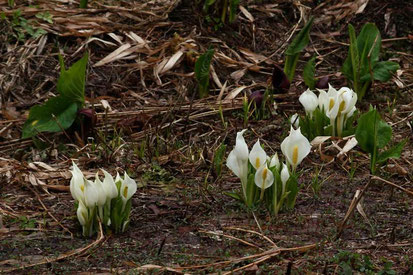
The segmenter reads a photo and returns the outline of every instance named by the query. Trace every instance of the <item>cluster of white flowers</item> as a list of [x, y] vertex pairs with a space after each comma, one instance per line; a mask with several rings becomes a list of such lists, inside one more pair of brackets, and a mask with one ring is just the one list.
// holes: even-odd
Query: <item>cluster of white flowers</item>
[[70, 189], [72, 196], [78, 205], [77, 210], [77, 216], [79, 221], [83, 228], [83, 235], [90, 236], [95, 232], [98, 221], [102, 222], [104, 226], [113, 228], [115, 232], [124, 231], [129, 221], [131, 198], [138, 188], [136, 182], [125, 173], [123, 179], [117, 174], [115, 181], [109, 173], [102, 169], [105, 176], [103, 182], [99, 179], [98, 172], [94, 181], [87, 180], [77, 165], [73, 161], [72, 177], [70, 183]]
[[352, 116], [356, 110], [357, 94], [352, 90], [347, 87], [342, 87], [341, 89], [337, 90], [329, 84], [329, 88], [327, 92], [323, 90], [319, 90], [319, 96], [317, 97], [315, 93], [308, 89], [298, 99], [305, 109], [307, 115], [312, 118], [313, 114], [317, 107], [330, 119], [330, 123], [332, 126], [332, 135], [342, 136], [343, 128], [348, 118]]
[[[254, 168], [253, 173], [255, 170], [254, 181], [255, 185], [261, 189], [261, 200], [265, 190], [273, 185], [277, 179], [281, 179], [281, 185], [282, 187], [281, 196], [286, 195], [286, 185], [290, 177], [290, 172], [295, 173], [296, 168], [309, 153], [312, 148], [307, 138], [302, 135], [300, 129], [291, 128], [290, 135], [281, 143], [281, 150], [286, 159], [286, 163], [280, 163], [277, 153], [271, 157], [267, 155], [261, 145], [259, 139], [254, 145], [250, 153], [243, 135], [246, 130], [239, 131], [237, 134], [235, 147], [230, 153], [227, 159], [227, 167], [232, 170], [235, 175], [240, 178], [245, 201], [249, 201], [250, 196], [248, 187], [249, 171], [248, 162]], [[274, 200], [279, 202], [279, 199]], [[278, 174], [276, 177], [274, 174]]]

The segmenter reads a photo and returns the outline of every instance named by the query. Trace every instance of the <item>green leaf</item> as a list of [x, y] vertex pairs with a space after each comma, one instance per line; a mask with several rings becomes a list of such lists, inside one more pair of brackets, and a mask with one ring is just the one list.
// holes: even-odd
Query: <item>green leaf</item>
[[237, 9], [239, 5], [240, 0], [230, 0], [230, 7], [229, 18], [229, 22], [231, 23], [235, 20], [236, 16]]
[[284, 70], [290, 82], [293, 78], [295, 73], [296, 66], [299, 56], [300, 52], [305, 48], [309, 41], [309, 33], [314, 19], [312, 16], [309, 21], [307, 23], [294, 39], [287, 49], [285, 53], [286, 57], [286, 59], [284, 67]]
[[399, 158], [404, 147], [407, 141], [407, 139], [406, 139], [401, 142], [395, 145], [389, 149], [385, 151], [380, 153], [377, 160], [377, 163], [382, 163], [386, 161], [387, 159], [392, 158]]
[[382, 148], [383, 148], [388, 144], [391, 139], [392, 134], [392, 130], [391, 126], [384, 121], [380, 119], [380, 116], [378, 116], [377, 127], [376, 125], [377, 133], [377, 148], [381, 149]]
[[237, 200], [242, 202], [244, 201], [239, 194], [232, 192], [223, 192], [223, 194], [233, 198]]
[[316, 82], [314, 77], [315, 75], [315, 62], [316, 58], [315, 56], [309, 60], [306, 64], [303, 70], [303, 76], [305, 84], [310, 88], [308, 89], [314, 90]]
[[216, 1], [217, 0], [205, 0], [203, 10], [204, 8], [204, 12], [207, 12], [210, 6], [214, 4]]
[[34, 136], [39, 132], [59, 132], [70, 127], [74, 121], [76, 117], [77, 113], [77, 105], [74, 103], [61, 96], [51, 98], [43, 105], [37, 105], [31, 108], [29, 113], [29, 117], [23, 126], [22, 138], [26, 138]]
[[342, 71], [347, 78], [353, 82], [353, 87], [359, 97], [359, 101], [363, 97], [367, 87], [369, 86], [369, 83], [361, 84], [372, 80], [370, 75], [373, 71], [379, 59], [379, 55], [381, 46], [381, 37], [378, 29], [373, 23], [366, 23], [363, 27], [360, 33], [357, 37], [353, 26], [349, 23], [349, 28], [350, 44], [348, 56], [343, 64]]
[[80, 0], [80, 3], [79, 8], [85, 8], [83, 9], [87, 8], [88, 0]]
[[[373, 76], [374, 80], [377, 80], [382, 82], [386, 82], [390, 80], [392, 76], [392, 74], [396, 72], [400, 67], [398, 63], [389, 61], [382, 61], [377, 63], [373, 69]], [[369, 73], [361, 77], [361, 81], [365, 82], [367, 81], [371, 81], [371, 74]]]
[[370, 68], [374, 68], [379, 59], [379, 55], [381, 47], [381, 36], [379, 31], [375, 24], [371, 23], [366, 23], [363, 27], [360, 33], [357, 38], [357, 46], [360, 56], [360, 62], [361, 60], [360, 69], [360, 75], [364, 75], [370, 72]]
[[289, 179], [288, 178], [286, 192], [288, 192], [289, 193], [287, 197], [286, 202], [287, 209], [293, 209], [296, 201], [296, 199], [298, 192], [298, 180], [296, 175], [292, 174]]
[[294, 39], [286, 51], [285, 54], [290, 56], [298, 54], [305, 48], [309, 41], [309, 33], [314, 19], [312, 16], [307, 23]]
[[71, 102], [76, 102], [80, 108], [84, 104], [85, 98], [84, 92], [85, 88], [86, 69], [88, 61], [88, 55], [86, 52], [83, 57], [75, 63], [66, 71], [63, 60], [61, 56], [59, 56], [59, 60], [61, 65], [61, 71], [60, 76], [58, 80], [57, 87], [58, 92], [64, 97]]
[[223, 163], [226, 150], [226, 146], [223, 142], [217, 149], [215, 152], [213, 159], [213, 166], [217, 177], [220, 177]]
[[199, 88], [199, 93], [201, 98], [207, 96], [208, 94], [209, 89], [210, 71], [210, 66], [214, 53], [214, 49], [210, 48], [204, 53], [205, 54], [200, 55], [195, 64], [195, 75], [198, 82]]
[[358, 123], [355, 135], [359, 145], [362, 149], [370, 154], [370, 169], [373, 175], [375, 173], [376, 165], [377, 161], [378, 149], [384, 147], [390, 141], [392, 133], [391, 127], [385, 121], [381, 120], [380, 116], [376, 109], [370, 108], [370, 111], [360, 116]]

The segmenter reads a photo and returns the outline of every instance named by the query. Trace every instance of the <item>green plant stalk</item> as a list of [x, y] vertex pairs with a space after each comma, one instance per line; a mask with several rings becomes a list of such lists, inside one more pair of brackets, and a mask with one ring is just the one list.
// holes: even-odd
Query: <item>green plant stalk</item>
[[88, 0], [80, 0], [80, 6], [78, 7], [83, 8], [85, 8], [83, 9], [87, 8], [88, 2]]
[[244, 128], [247, 128], [248, 124], [249, 112], [249, 106], [247, 97], [244, 93], [243, 106], [243, 124]]
[[253, 173], [249, 175], [248, 180], [246, 187], [246, 203], [247, 207], [251, 208], [254, 204], [255, 200], [255, 190], [254, 175]]
[[82, 226], [83, 234], [84, 237], [91, 237], [94, 233], [94, 227], [96, 219], [96, 207], [94, 207], [91, 209], [88, 208], [89, 215], [88, 216], [88, 220], [86, 221], [86, 225]]
[[359, 97], [361, 92], [359, 89], [359, 82], [360, 74], [359, 76], [360, 64], [359, 55], [357, 45], [357, 41], [354, 27], [350, 24], [349, 23], [348, 29], [349, 27], [350, 45], [350, 51], [351, 59], [353, 74], [353, 87]]
[[224, 0], [224, 2], [221, 18], [221, 22], [225, 24], [227, 11], [228, 7], [228, 0]]
[[[370, 164], [370, 169], [372, 174], [375, 175], [376, 169], [376, 164], [378, 151], [377, 146], [377, 140], [375, 137], [373, 147], [374, 149], [371, 155]], [[377, 124], [378, 124], [377, 120], [377, 116], [378, 112], [376, 110], [375, 114], [374, 123], [374, 136], [377, 137], [377, 131], [378, 133]]]
[[288, 78], [290, 82], [293, 80], [295, 73], [297, 62], [298, 62], [299, 54], [294, 54], [296, 55], [287, 55], [284, 68], [284, 71]]
[[219, 108], [219, 113], [221, 120], [222, 123], [225, 130], [227, 129], [227, 123], [225, 121], [223, 113], [222, 105], [220, 103]]

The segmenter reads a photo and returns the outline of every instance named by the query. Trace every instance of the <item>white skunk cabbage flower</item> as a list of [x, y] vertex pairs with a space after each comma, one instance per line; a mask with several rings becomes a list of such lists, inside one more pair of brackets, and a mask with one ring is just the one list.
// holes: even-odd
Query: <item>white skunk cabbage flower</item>
[[335, 98], [337, 97], [338, 93], [338, 91], [329, 84], [329, 88], [327, 93], [323, 90], [318, 89], [319, 93], [318, 99], [318, 103], [320, 110], [324, 111], [324, 113], [326, 113], [333, 108], [333, 107], [335, 103]]
[[245, 141], [243, 135], [246, 130], [245, 129], [237, 133], [236, 142], [234, 149], [229, 154], [227, 159], [226, 166], [239, 178], [240, 178], [243, 185], [246, 184], [248, 175], [248, 157], [249, 153], [248, 146]]
[[[105, 177], [103, 181], [103, 188], [108, 199], [110, 200], [117, 197], [118, 195], [118, 190], [112, 176], [106, 171], [103, 169], [101, 169], [104, 174]], [[117, 177], [119, 176], [118, 174]]]
[[259, 139], [258, 139], [256, 143], [254, 145], [249, 155], [249, 158], [250, 162], [255, 169], [258, 170], [267, 160], [267, 155], [265, 151], [263, 149], [260, 144]]
[[283, 163], [283, 167], [282, 168], [280, 178], [281, 176], [282, 188], [282, 193], [284, 194], [287, 181], [289, 180], [290, 176], [287, 165]]
[[77, 210], [77, 217], [79, 221], [82, 226], [86, 225], [87, 222], [89, 218], [88, 210], [85, 205], [84, 205], [82, 201], [79, 201], [79, 204]]
[[72, 161], [73, 166], [73, 170], [71, 171], [72, 175], [72, 177], [70, 183], [70, 191], [73, 198], [77, 201], [84, 201], [84, 191], [85, 183], [86, 179], [85, 179], [83, 174], [76, 164]]
[[292, 126], [296, 129], [299, 128], [299, 117], [297, 113], [296, 113], [292, 115], [290, 119], [290, 122]]
[[267, 157], [267, 163], [269, 163], [269, 168], [276, 167], [277, 171], [280, 167], [280, 163], [279, 158], [277, 152], [271, 157]]
[[85, 183], [84, 188], [84, 198], [85, 206], [91, 208], [95, 207], [97, 205], [99, 198], [99, 190], [97, 184], [91, 181], [87, 180], [85, 180], [84, 183]]
[[339, 96], [338, 98], [339, 102], [339, 113], [340, 115], [349, 114], [353, 109], [354, 108], [357, 101], [357, 94], [352, 90], [346, 87], [342, 87], [338, 92]]
[[301, 134], [300, 127], [296, 130], [291, 126], [290, 135], [285, 138], [281, 144], [281, 149], [288, 162], [294, 168], [291, 170], [295, 171], [296, 167], [300, 164], [305, 157], [310, 153], [311, 147], [310, 143], [306, 137]]
[[125, 205], [130, 198], [136, 193], [137, 189], [137, 185], [135, 181], [129, 177], [127, 173], [125, 171], [124, 175], [124, 179], [121, 182], [120, 193], [122, 200], [124, 204]]
[[264, 164], [260, 166], [255, 175], [255, 184], [260, 188], [263, 190], [266, 189], [272, 185], [274, 181], [274, 177], [272, 172], [268, 168], [266, 162]]
[[98, 172], [97, 174], [96, 172], [95, 180], [94, 184], [98, 195], [97, 204], [99, 206], [104, 206], [107, 200], [106, 192], [105, 192], [102, 181], [99, 178]]
[[309, 89], [308, 88], [305, 92], [300, 95], [299, 100], [301, 104], [302, 104], [306, 112], [310, 117], [311, 118], [313, 113], [319, 104], [318, 98], [315, 94], [314, 92], [313, 92]]

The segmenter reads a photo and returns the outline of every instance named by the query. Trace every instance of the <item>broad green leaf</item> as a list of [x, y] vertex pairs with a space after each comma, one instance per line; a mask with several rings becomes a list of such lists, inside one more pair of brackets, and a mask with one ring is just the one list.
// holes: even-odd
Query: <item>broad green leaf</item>
[[290, 82], [293, 79], [300, 52], [305, 48], [309, 41], [309, 33], [314, 19], [312, 16], [307, 23], [294, 39], [287, 49], [285, 53], [286, 57], [284, 68], [284, 72], [285, 72]]
[[392, 158], [399, 158], [401, 155], [402, 150], [404, 147], [407, 141], [408, 140], [405, 140], [395, 145], [389, 149], [385, 151], [380, 153], [377, 160], [377, 163], [382, 163], [386, 161], [387, 159]]
[[392, 132], [391, 126], [381, 119], [379, 114], [376, 109], [372, 109], [359, 117], [358, 124], [356, 131], [355, 136], [361, 148], [365, 151], [371, 154], [375, 154], [377, 149], [382, 148], [387, 145], [391, 138]]
[[200, 55], [195, 64], [195, 75], [198, 82], [199, 88], [199, 93], [201, 98], [207, 96], [209, 91], [210, 70], [210, 66], [214, 53], [214, 49], [210, 48], [204, 53], [204, 54]]
[[37, 105], [31, 108], [29, 113], [29, 117], [23, 126], [22, 138], [26, 138], [34, 136], [39, 132], [59, 132], [70, 127], [74, 121], [76, 117], [77, 113], [77, 107], [76, 103], [69, 101], [65, 98], [61, 96], [51, 98], [43, 105]]
[[230, 0], [230, 7], [229, 18], [229, 22], [231, 23], [235, 20], [236, 16], [236, 14], [239, 4], [240, 0]]
[[357, 43], [358, 51], [360, 55], [360, 75], [364, 75], [370, 72], [370, 68], [374, 68], [379, 59], [379, 57], [381, 46], [381, 36], [379, 31], [375, 24], [371, 23], [366, 23], [363, 27], [360, 33], [357, 38]]
[[[348, 56], [343, 64], [342, 71], [347, 78], [353, 82], [353, 86], [359, 97], [359, 101], [364, 96], [365, 88], [369, 86], [368, 83], [363, 86], [362, 82], [368, 82], [370, 78], [370, 71], [373, 71], [378, 61], [381, 45], [381, 37], [378, 29], [373, 23], [366, 23], [363, 27], [360, 33], [357, 37], [353, 26], [349, 23], [349, 28], [350, 44]], [[359, 78], [363, 77], [363, 79]]]
[[378, 116], [378, 121], [376, 121], [377, 125], [376, 127], [377, 131], [377, 148], [379, 149], [383, 148], [388, 144], [391, 139], [392, 134], [392, 130], [391, 126], [384, 121], [380, 119], [380, 116]]
[[285, 53], [286, 55], [290, 55], [291, 56], [297, 54], [298, 54], [305, 48], [309, 41], [309, 33], [314, 19], [312, 16], [304, 27], [302, 28], [298, 34], [291, 43]]
[[359, 60], [359, 54], [358, 52], [356, 36], [354, 27], [353, 27], [350, 23], [348, 27], [349, 31], [350, 43], [348, 55], [343, 65], [342, 70], [343, 74], [349, 79], [350, 79], [354, 82], [358, 80], [357, 74], [358, 76]]
[[314, 90], [316, 81], [315, 80], [314, 75], [315, 77], [315, 61], [316, 57], [315, 56], [309, 60], [306, 64], [303, 70], [303, 78], [306, 85], [312, 90]]
[[86, 68], [88, 61], [88, 54], [86, 53], [82, 58], [75, 63], [66, 71], [63, 60], [59, 55], [59, 59], [61, 66], [61, 71], [57, 86], [57, 89], [60, 94], [68, 100], [72, 102], [76, 102], [80, 108], [84, 104], [85, 98], [84, 92], [85, 86]]
[[373, 109], [368, 112], [360, 116], [358, 120], [358, 126], [356, 130], [355, 136], [357, 140], [360, 147], [365, 151], [371, 154], [376, 150], [375, 144], [377, 136], [376, 135], [376, 121], [378, 116], [379, 116], [376, 109]]
[[[386, 82], [390, 80], [392, 76], [392, 74], [396, 72], [400, 67], [398, 63], [389, 61], [382, 61], [377, 63], [373, 69], [373, 76], [374, 80], [377, 80], [382, 82]], [[365, 82], [366, 81], [371, 81], [371, 76], [370, 71], [369, 73], [361, 77], [361, 81]]]

